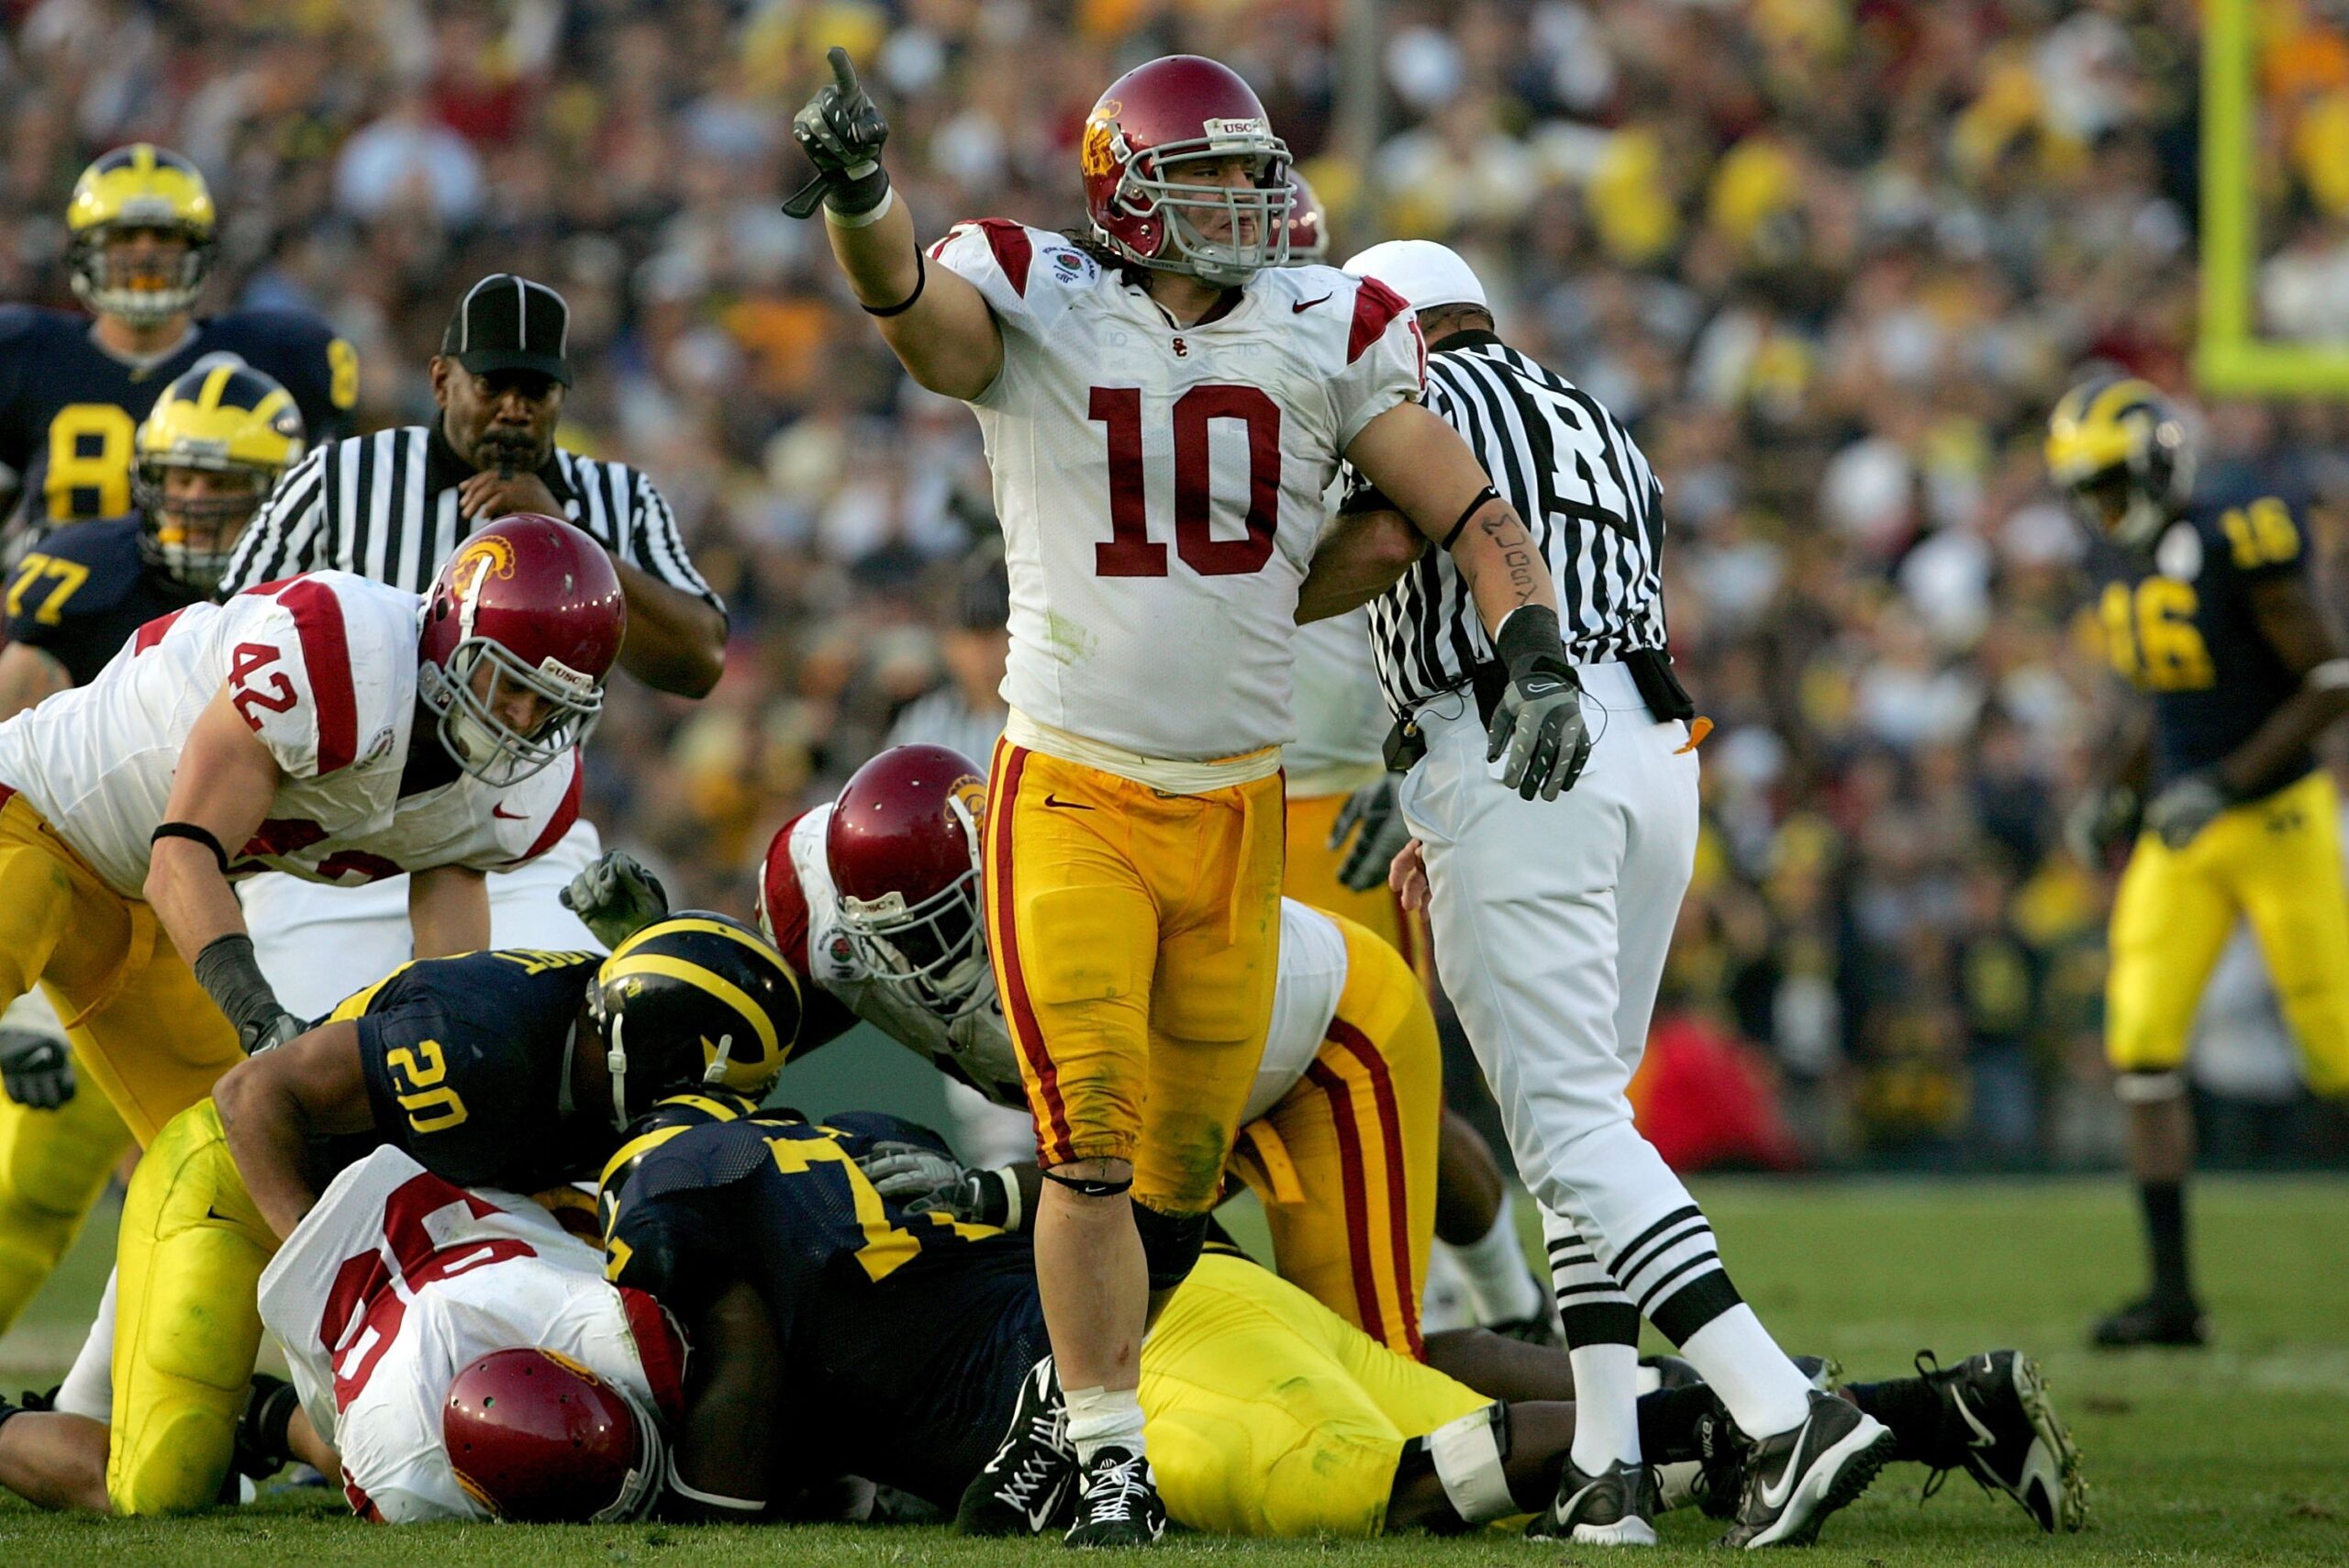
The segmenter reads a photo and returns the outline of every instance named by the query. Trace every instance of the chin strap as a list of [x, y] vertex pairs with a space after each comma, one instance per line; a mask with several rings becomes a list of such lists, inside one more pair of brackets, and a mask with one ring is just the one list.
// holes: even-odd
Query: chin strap
[[628, 1068], [628, 1060], [622, 1040], [624, 1017], [615, 1016], [610, 1022], [609, 1042], [606, 1062], [610, 1080], [614, 1128], [624, 1131], [629, 1122], [626, 1106], [625, 1083]]

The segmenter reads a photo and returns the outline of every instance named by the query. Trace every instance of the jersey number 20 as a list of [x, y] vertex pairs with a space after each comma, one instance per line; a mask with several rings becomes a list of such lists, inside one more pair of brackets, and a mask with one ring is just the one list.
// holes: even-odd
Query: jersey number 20
[[[1263, 390], [1250, 385], [1200, 384], [1187, 389], [1173, 405], [1175, 550], [1186, 565], [1202, 576], [1250, 574], [1261, 570], [1271, 558], [1278, 519], [1281, 473], [1280, 408]], [[1088, 419], [1106, 424], [1112, 539], [1097, 545], [1096, 574], [1104, 577], [1163, 577], [1169, 573], [1166, 545], [1149, 539], [1144, 468], [1141, 390], [1131, 387], [1093, 387], [1090, 394]], [[1216, 420], [1237, 420], [1247, 433], [1250, 473], [1245, 537], [1219, 539], [1211, 535], [1210, 426]]]

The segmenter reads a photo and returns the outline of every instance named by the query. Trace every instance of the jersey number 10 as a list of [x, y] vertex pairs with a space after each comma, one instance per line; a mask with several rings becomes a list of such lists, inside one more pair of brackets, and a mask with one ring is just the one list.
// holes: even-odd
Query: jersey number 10
[[[1200, 384], [1188, 389], [1173, 403], [1175, 550], [1186, 565], [1201, 576], [1250, 574], [1261, 571], [1272, 556], [1278, 518], [1281, 472], [1280, 408], [1263, 390], [1252, 386]], [[1166, 545], [1149, 539], [1143, 450], [1142, 392], [1137, 387], [1092, 387], [1087, 417], [1106, 425], [1112, 540], [1096, 545], [1096, 575], [1106, 577], [1163, 577], [1169, 573]], [[1238, 420], [1247, 432], [1250, 473], [1245, 537], [1219, 539], [1211, 535], [1209, 426], [1218, 419]]]

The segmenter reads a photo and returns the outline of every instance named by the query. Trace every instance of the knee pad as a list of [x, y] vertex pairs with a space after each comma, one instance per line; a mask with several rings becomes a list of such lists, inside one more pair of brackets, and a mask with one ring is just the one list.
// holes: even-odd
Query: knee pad
[[1152, 1292], [1169, 1291], [1181, 1284], [1190, 1274], [1201, 1253], [1209, 1220], [1208, 1212], [1185, 1215], [1167, 1214], [1138, 1202], [1134, 1206], [1134, 1216], [1144, 1255], [1150, 1288]]

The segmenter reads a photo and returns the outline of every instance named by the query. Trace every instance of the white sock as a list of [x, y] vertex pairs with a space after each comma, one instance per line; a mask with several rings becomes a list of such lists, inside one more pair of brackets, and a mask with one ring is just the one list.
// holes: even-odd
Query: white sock
[[1068, 1416], [1067, 1436], [1077, 1452], [1081, 1465], [1089, 1465], [1102, 1448], [1114, 1446], [1139, 1455], [1144, 1451], [1144, 1418], [1136, 1389], [1110, 1390], [1098, 1386], [1066, 1391], [1064, 1396]]
[[117, 1315], [117, 1273], [110, 1270], [96, 1315], [72, 1367], [61, 1385], [54, 1407], [61, 1412], [110, 1423], [113, 1405], [112, 1362]]
[[1487, 1324], [1524, 1319], [1542, 1315], [1547, 1305], [1542, 1289], [1531, 1272], [1515, 1226], [1512, 1195], [1504, 1188], [1494, 1224], [1484, 1237], [1474, 1242], [1451, 1249], [1466, 1279], [1481, 1323]]
[[1574, 1465], [1586, 1474], [1598, 1474], [1618, 1460], [1636, 1463], [1642, 1459], [1636, 1412], [1639, 1359], [1636, 1346], [1615, 1343], [1602, 1343], [1573, 1348], [1569, 1351], [1575, 1384], [1575, 1427], [1570, 1453]]
[[1742, 1302], [1706, 1323], [1679, 1348], [1721, 1399], [1743, 1433], [1759, 1440], [1790, 1429], [1808, 1417], [1809, 1386], [1805, 1378], [1767, 1331], [1749, 1306]]

